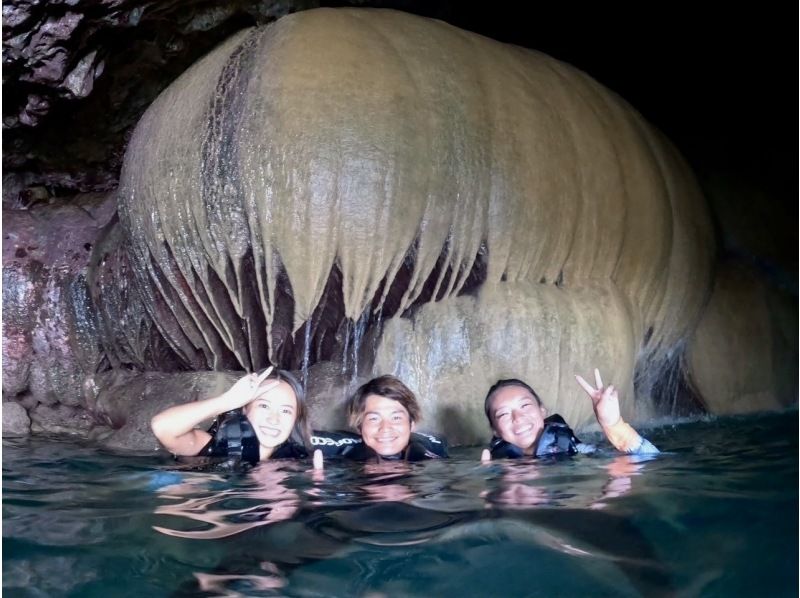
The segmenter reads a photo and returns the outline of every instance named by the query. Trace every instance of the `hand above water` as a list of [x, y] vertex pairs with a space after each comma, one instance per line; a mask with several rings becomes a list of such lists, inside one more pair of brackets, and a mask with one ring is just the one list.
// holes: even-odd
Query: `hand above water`
[[261, 383], [269, 376], [274, 367], [268, 367], [265, 371], [260, 374], [255, 373], [247, 374], [234, 383], [223, 395], [228, 410], [236, 409], [246, 405], [255, 399], [276, 387], [280, 384], [280, 380], [275, 380], [267, 385], [261, 387]]
[[325, 474], [324, 470], [323, 453], [319, 448], [313, 451], [312, 463], [312, 467], [309, 471], [311, 477], [314, 482], [320, 483], [325, 481]]
[[594, 412], [599, 423], [603, 426], [612, 426], [618, 422], [621, 417], [617, 390], [611, 385], [604, 387], [599, 371], [596, 367], [595, 370], [595, 376], [596, 388], [587, 382], [580, 375], [575, 375], [576, 380], [592, 400]]
[[323, 454], [320, 449], [315, 449], [313, 455], [313, 470], [320, 471], [324, 469], [324, 463]]

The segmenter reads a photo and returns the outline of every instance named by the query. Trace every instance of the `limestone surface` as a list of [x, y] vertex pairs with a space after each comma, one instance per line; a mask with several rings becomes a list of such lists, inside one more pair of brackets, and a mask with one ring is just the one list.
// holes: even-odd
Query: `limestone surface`
[[[272, 363], [295, 368], [342, 353], [344, 323], [366, 321], [369, 329], [393, 317], [408, 317], [422, 305], [501, 284], [563, 288], [563, 336], [596, 338], [579, 357], [564, 347], [560, 372], [582, 365], [584, 373], [617, 351], [627, 356], [616, 383], [631, 388], [634, 367], [657, 376], [660, 365], [693, 330], [710, 290], [714, 240], [706, 204], [688, 167], [670, 144], [624, 101], [575, 68], [536, 52], [496, 42], [437, 21], [388, 10], [320, 9], [287, 16], [268, 26], [240, 32], [192, 67], [157, 99], [137, 126], [127, 153], [120, 188], [120, 219], [130, 240], [132, 260], [145, 305], [183, 361], [196, 367], [253, 369]], [[574, 289], [611, 288], [626, 319], [623, 337], [606, 337], [600, 324], [576, 328], [578, 306], [568, 306]], [[556, 348], [540, 346], [503, 368], [518, 371], [556, 371], [542, 366]], [[533, 310], [531, 326], [549, 328], [540, 311]], [[580, 307], [593, 305], [592, 298], [582, 297]]]

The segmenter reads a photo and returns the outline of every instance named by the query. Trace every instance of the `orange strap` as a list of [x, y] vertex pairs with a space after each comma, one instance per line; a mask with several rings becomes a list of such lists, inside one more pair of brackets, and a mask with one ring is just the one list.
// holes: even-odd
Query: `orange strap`
[[630, 425], [620, 418], [613, 426], [601, 426], [607, 438], [616, 449], [628, 453], [635, 452], [642, 445], [642, 438]]

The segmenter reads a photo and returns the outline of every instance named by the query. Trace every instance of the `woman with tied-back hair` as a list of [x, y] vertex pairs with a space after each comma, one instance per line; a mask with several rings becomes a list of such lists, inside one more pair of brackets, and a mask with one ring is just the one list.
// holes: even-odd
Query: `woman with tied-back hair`
[[[595, 451], [595, 447], [580, 442], [560, 415], [547, 416], [546, 409], [536, 392], [526, 383], [517, 379], [498, 380], [489, 390], [484, 401], [485, 413], [494, 434], [489, 448], [484, 450], [481, 457], [483, 461], [499, 458], [543, 457], [549, 455], [568, 455]], [[576, 375], [576, 380], [592, 400], [596, 418], [607, 438], [616, 449], [629, 454], [655, 454], [659, 452], [657, 448], [639, 434], [621, 418], [617, 390], [611, 385], [604, 387], [599, 371], [595, 369], [596, 388], [592, 386], [581, 377]]]
[[[290, 372], [270, 368], [259, 374], [253, 373], [242, 377], [227, 391], [220, 396], [170, 407], [154, 416], [151, 421], [152, 431], [163, 446], [177, 456], [239, 457], [244, 461], [255, 463], [268, 459], [293, 458], [307, 458], [310, 444], [305, 394], [301, 385]], [[213, 426], [207, 431], [196, 429], [197, 424], [217, 416]]]

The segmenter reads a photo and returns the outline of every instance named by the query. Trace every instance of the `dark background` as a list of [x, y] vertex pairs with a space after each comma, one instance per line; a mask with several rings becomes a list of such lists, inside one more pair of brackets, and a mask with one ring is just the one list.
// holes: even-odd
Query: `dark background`
[[[370, 6], [394, 8], [439, 19], [498, 40], [539, 50], [580, 68], [627, 100], [677, 145], [703, 181], [713, 172], [730, 173], [759, 187], [794, 211], [797, 202], [798, 10], [795, 2], [744, 4], [735, 9], [731, 2], [660, 3], [497, 1], [483, 3], [454, 0], [354, 0], [334, 2], [311, 0], [228, 0], [168, 0], [144, 5], [140, 0], [80, 1], [68, 4], [12, 0], [4, 4], [3, 123], [12, 121], [32, 93], [46, 97], [52, 105], [34, 127], [4, 125], [4, 168], [30, 172], [56, 196], [114, 186], [128, 132], [154, 96], [187, 67], [237, 29], [270, 21], [277, 13], [319, 6]], [[105, 59], [105, 69], [89, 98], [65, 99], [57, 84], [29, 79], [37, 64], [6, 50], [10, 38], [36, 31], [43, 19], [75, 10], [83, 13], [83, 24], [61, 45], [69, 52], [71, 65], [93, 48]], [[196, 15], [221, 6], [234, 7], [229, 17], [205, 31], [189, 27]], [[6, 9], [11, 20], [15, 10], [28, 10], [34, 15], [18, 26], [7, 27]], [[141, 16], [133, 25], [131, 15], [138, 10]], [[82, 166], [73, 166], [80, 156]]]

